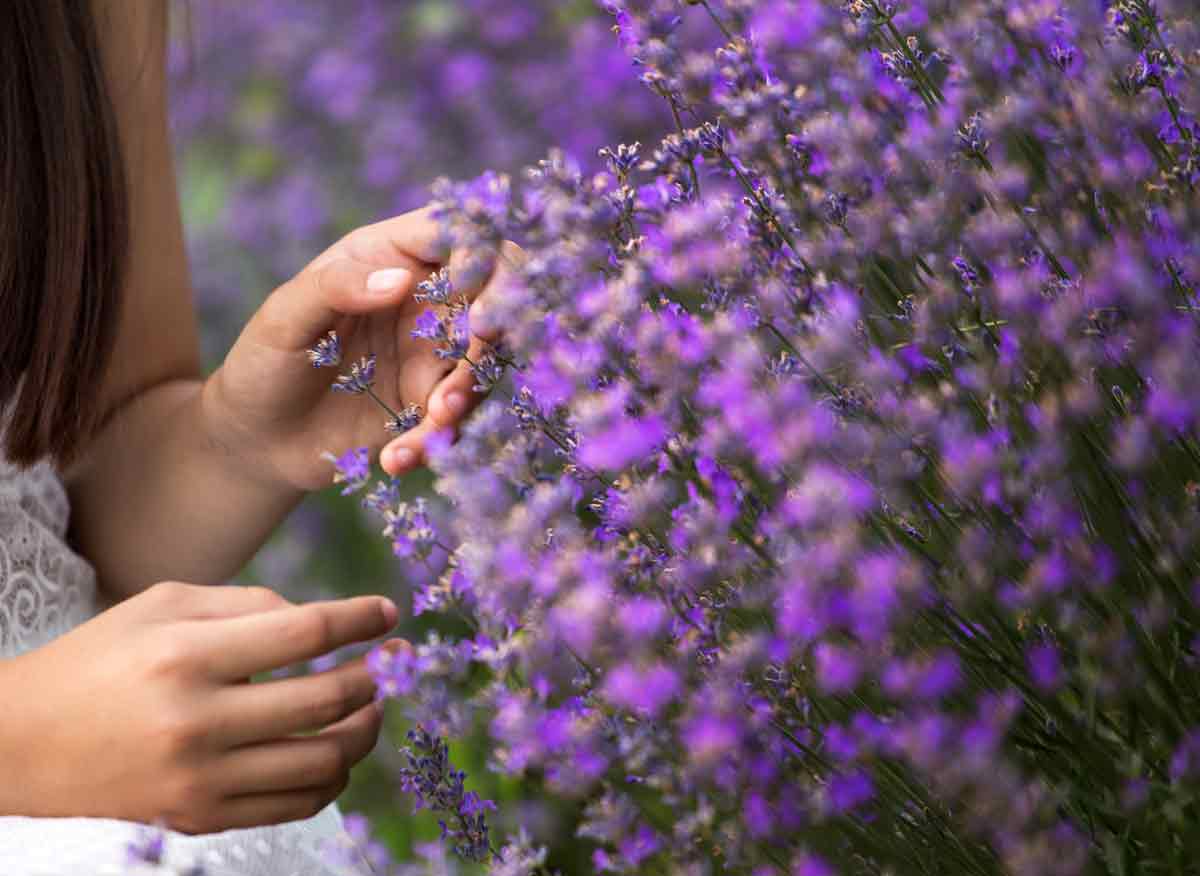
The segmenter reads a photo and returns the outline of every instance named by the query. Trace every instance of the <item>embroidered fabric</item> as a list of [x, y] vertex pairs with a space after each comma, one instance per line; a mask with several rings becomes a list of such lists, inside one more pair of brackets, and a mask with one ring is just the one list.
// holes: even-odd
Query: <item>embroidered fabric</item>
[[[104, 876], [142, 872], [202, 874], [206, 876], [340, 876], [367, 872], [336, 869], [323, 861], [317, 845], [325, 841], [348, 840], [336, 802], [311, 818], [283, 824], [194, 836], [166, 830], [163, 870], [135, 869], [127, 864], [126, 847], [147, 829], [137, 823], [112, 819], [0, 817], [0, 873], [4, 876]], [[10, 658], [46, 644], [104, 609], [92, 567], [65, 542], [69, 516], [68, 495], [52, 466], [46, 462], [21, 470], [0, 458], [0, 659]], [[20, 703], [5, 703], [3, 709], [20, 711]]]

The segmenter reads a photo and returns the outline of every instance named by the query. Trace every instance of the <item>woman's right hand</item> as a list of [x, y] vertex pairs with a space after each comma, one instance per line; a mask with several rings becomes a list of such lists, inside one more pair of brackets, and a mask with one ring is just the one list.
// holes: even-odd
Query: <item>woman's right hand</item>
[[312, 816], [336, 798], [347, 784], [350, 768], [374, 749], [382, 714], [373, 704], [375, 687], [362, 658], [314, 675], [249, 684], [250, 676], [314, 658], [344, 645], [380, 637], [396, 624], [395, 606], [379, 596], [294, 605], [266, 587], [200, 586], [162, 582], [102, 613], [45, 646], [0, 663], [0, 765], [0, 815], [107, 817], [149, 823], [161, 818], [167, 827], [186, 833], [203, 833], [283, 822]]

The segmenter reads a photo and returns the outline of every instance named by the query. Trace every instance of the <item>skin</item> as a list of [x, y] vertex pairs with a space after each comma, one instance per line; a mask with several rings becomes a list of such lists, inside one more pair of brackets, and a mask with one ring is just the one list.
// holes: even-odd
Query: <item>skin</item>
[[[165, 65], [167, 4], [95, 0], [106, 70], [126, 152], [132, 216], [130, 261], [115, 359], [100, 393], [107, 418], [63, 477], [72, 500], [72, 543], [97, 569], [100, 596], [109, 609], [44, 647], [0, 663], [0, 692], [23, 708], [0, 713], [0, 814], [113, 817], [146, 822], [161, 818], [174, 829], [195, 834], [310, 817], [344, 789], [351, 767], [374, 748], [381, 722], [373, 683], [361, 659], [320, 674], [249, 685], [250, 677], [384, 634], [395, 624], [395, 607], [386, 599], [371, 597], [294, 606], [270, 589], [221, 586], [247, 561], [306, 492], [328, 486], [333, 470], [321, 453], [367, 445], [395, 476], [423, 464], [424, 441], [436, 430], [452, 430], [477, 403], [469, 368], [436, 359], [431, 344], [408, 336], [424, 306], [412, 300], [415, 285], [441, 266], [481, 256], [446, 250], [425, 210], [353, 230], [266, 298], [218, 370], [203, 378], [168, 131]], [[426, 420], [410, 433], [391, 441], [380, 411], [365, 400], [329, 392], [333, 371], [312, 368], [305, 351], [329, 330], [338, 330], [348, 362], [370, 351], [378, 356], [376, 391], [395, 408], [423, 404]], [[506, 245], [479, 287], [459, 290], [474, 300], [473, 318], [502, 284], [520, 250]], [[367, 280], [378, 270], [405, 269], [388, 288], [373, 292]], [[472, 338], [473, 354], [493, 336]]]

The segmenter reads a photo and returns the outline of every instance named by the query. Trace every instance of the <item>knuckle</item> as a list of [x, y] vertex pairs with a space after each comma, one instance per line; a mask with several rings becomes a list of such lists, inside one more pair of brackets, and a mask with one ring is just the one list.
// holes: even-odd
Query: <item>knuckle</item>
[[305, 652], [325, 652], [334, 648], [332, 625], [326, 613], [315, 607], [296, 611], [285, 625], [282, 634], [286, 641]]
[[208, 809], [206, 805], [212, 796], [212, 790], [209, 782], [202, 770], [196, 769], [182, 770], [176, 780], [175, 793], [176, 800], [182, 805], [184, 811], [202, 812]]
[[162, 709], [152, 731], [160, 749], [169, 759], [174, 759], [194, 748], [204, 735], [204, 729], [196, 714], [179, 706]]
[[322, 265], [314, 271], [312, 281], [318, 296], [319, 300], [332, 304], [340, 302], [345, 296], [345, 270], [347, 263], [347, 259], [334, 259]]
[[199, 661], [195, 649], [189, 640], [175, 632], [170, 636], [164, 636], [157, 641], [156, 646], [147, 661], [149, 674], [155, 678], [174, 677], [189, 673], [196, 668]]
[[172, 604], [182, 601], [188, 593], [189, 586], [178, 581], [168, 580], [158, 582], [148, 588], [147, 595], [157, 601]]
[[284, 607], [291, 604], [288, 600], [272, 589], [263, 586], [253, 585], [245, 588], [246, 593], [252, 603], [264, 610]]
[[341, 745], [335, 742], [331, 742], [316, 749], [315, 768], [317, 783], [322, 786], [342, 780], [348, 773], [350, 766], [347, 756]]
[[217, 799], [198, 770], [183, 771], [164, 783], [166, 790], [165, 805], [160, 812], [168, 828], [187, 834], [209, 833], [223, 828], [218, 822]]
[[332, 675], [328, 678], [322, 678], [320, 686], [315, 693], [312, 703], [312, 716], [315, 722], [321, 724], [328, 724], [340, 720], [351, 708], [350, 693], [344, 684], [336, 676]]

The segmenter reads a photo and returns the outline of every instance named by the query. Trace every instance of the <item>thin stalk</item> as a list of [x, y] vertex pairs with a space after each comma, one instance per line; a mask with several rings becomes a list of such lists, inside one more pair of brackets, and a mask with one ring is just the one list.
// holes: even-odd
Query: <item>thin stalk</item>
[[[680, 138], [685, 140], [686, 134], [682, 118], [675, 96], [664, 88], [660, 88], [659, 93], [667, 100]], [[694, 159], [689, 159], [687, 163], [695, 197], [699, 199], [701, 195], [701, 190], [699, 176], [695, 166]]]
[[712, 8], [707, 0], [701, 0], [700, 5], [704, 8], [728, 42], [733, 43], [736, 38], [720, 19]]
[[399, 415], [385, 402], [378, 396], [370, 386], [365, 387], [366, 392], [373, 401], [386, 412], [393, 421], [399, 421]]
[[815, 366], [811, 365], [801, 352], [770, 322], [764, 322], [763, 326], [775, 336], [788, 350], [799, 361], [809, 370], [827, 392], [835, 398], [840, 397], [840, 393]]

